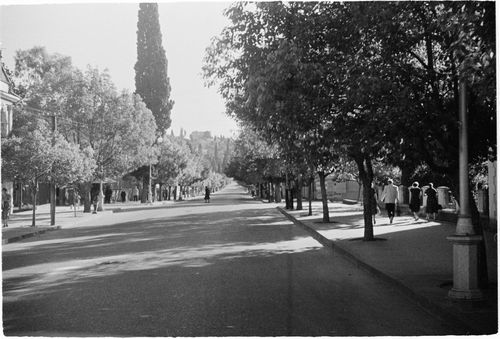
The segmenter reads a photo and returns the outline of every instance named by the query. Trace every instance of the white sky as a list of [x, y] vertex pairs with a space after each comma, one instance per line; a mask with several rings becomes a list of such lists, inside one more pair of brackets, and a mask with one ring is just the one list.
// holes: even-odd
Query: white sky
[[[82, 2], [69, 4], [62, 1], [8, 1], [2, 0], [0, 8], [0, 40], [4, 63], [13, 71], [15, 50], [28, 49], [37, 46], [44, 46], [49, 53], [57, 53], [70, 56], [75, 66], [83, 70], [88, 65], [97, 66], [101, 71], [107, 68], [118, 90], [124, 89], [135, 90], [134, 67], [136, 60], [136, 38], [138, 3], [104, 1]], [[171, 115], [173, 132], [178, 135], [181, 127], [189, 132], [210, 130], [213, 135], [232, 136], [237, 129], [235, 122], [226, 116], [223, 102], [216, 89], [204, 87], [201, 72], [205, 50], [209, 45], [212, 37], [219, 34], [228, 21], [222, 14], [230, 2], [186, 2], [159, 1], [159, 13], [164, 47], [168, 61], [168, 72], [172, 89], [171, 97], [175, 102]]]

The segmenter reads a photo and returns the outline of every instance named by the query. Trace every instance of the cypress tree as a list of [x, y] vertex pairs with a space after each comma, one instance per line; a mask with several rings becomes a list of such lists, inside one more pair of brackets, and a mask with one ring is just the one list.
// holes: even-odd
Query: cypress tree
[[162, 38], [159, 20], [158, 7], [158, 3], [140, 3], [138, 12], [137, 49], [137, 61], [135, 67], [135, 77], [136, 93], [140, 95], [148, 108], [152, 111], [156, 121], [158, 134], [162, 134], [170, 127], [171, 123], [170, 113], [174, 103], [170, 98], [171, 87], [167, 72], [168, 64], [164, 48], [162, 46]]

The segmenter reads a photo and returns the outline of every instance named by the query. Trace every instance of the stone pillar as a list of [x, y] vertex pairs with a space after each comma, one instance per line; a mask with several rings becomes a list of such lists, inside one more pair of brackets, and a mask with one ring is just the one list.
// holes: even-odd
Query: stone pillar
[[488, 198], [489, 204], [489, 216], [490, 228], [496, 231], [497, 227], [497, 161], [492, 162], [488, 160], [488, 192], [489, 200]]
[[425, 208], [427, 204], [427, 196], [425, 194], [426, 190], [430, 187], [428, 186], [423, 186], [422, 189], [422, 208]]
[[477, 193], [477, 207], [479, 212], [484, 215], [488, 215], [489, 213], [488, 190], [484, 188], [480, 188]]
[[482, 293], [478, 288], [478, 269], [477, 260], [478, 256], [477, 249], [482, 237], [477, 235], [463, 236], [454, 235], [447, 238], [449, 240], [453, 242], [453, 287], [449, 292], [449, 297], [456, 299], [478, 299], [482, 297]]
[[438, 195], [437, 193], [438, 202], [442, 207], [443, 209], [449, 207], [450, 198], [449, 193], [449, 187], [443, 186], [438, 186], [437, 189]]
[[398, 203], [401, 204], [409, 204], [409, 196], [408, 187], [403, 185], [399, 185], [401, 186], [398, 186], [399, 191], [398, 198]]

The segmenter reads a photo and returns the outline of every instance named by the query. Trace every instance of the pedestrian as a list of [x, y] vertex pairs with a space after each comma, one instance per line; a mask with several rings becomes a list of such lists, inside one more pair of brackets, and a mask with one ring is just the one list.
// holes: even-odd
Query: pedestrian
[[111, 198], [113, 194], [113, 191], [109, 185], [107, 185], [105, 189], [105, 203], [110, 204], [111, 202]]
[[6, 188], [2, 188], [2, 221], [3, 227], [8, 227], [8, 220], [10, 215], [11, 203], [11, 197], [8, 193]]
[[205, 195], [204, 200], [205, 198], [205, 203], [209, 203], [210, 201], [210, 190], [208, 186], [206, 186], [205, 189]]
[[410, 210], [413, 214], [416, 222], [417, 221], [419, 220], [418, 212], [419, 214], [422, 198], [422, 191], [419, 186], [419, 183], [415, 181], [409, 189], [409, 206]]
[[385, 203], [385, 205], [388, 215], [390, 223], [392, 224], [395, 213], [396, 204], [398, 201], [399, 191], [398, 187], [393, 184], [393, 180], [392, 179], [388, 179], [388, 183], [384, 188], [381, 199], [381, 201]]
[[371, 206], [371, 210], [373, 218], [373, 224], [376, 224], [376, 216], [380, 211], [379, 207], [378, 206], [378, 194], [375, 188], [375, 184], [372, 182], [370, 190], [371, 190], [370, 196], [371, 202], [370, 201]]
[[132, 196], [133, 194], [133, 201], [138, 201], [139, 191], [138, 187], [136, 185], [133, 189]]
[[121, 199], [122, 203], [125, 203], [126, 201], [126, 192], [123, 190], [122, 189], [121, 195]]
[[426, 218], [428, 222], [430, 219], [431, 214], [434, 220], [436, 220], [436, 212], [437, 214], [439, 208], [438, 203], [437, 194], [437, 190], [434, 188], [433, 183], [429, 183], [429, 187], [425, 192], [426, 197], [427, 195], [426, 208]]
[[97, 214], [97, 208], [98, 204], [99, 196], [98, 194], [95, 194], [92, 200], [93, 205], [94, 209], [93, 214]]

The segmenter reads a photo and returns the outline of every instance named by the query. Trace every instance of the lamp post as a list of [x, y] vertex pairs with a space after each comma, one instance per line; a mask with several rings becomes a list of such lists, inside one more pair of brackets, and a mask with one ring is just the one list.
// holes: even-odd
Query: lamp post
[[460, 209], [455, 234], [447, 238], [449, 240], [453, 242], [453, 287], [449, 292], [449, 297], [455, 299], [481, 299], [482, 293], [478, 287], [478, 245], [482, 238], [481, 236], [475, 234], [471, 217], [469, 197], [468, 168], [467, 101], [465, 80], [461, 80], [459, 93], [459, 171]]
[[[147, 201], [148, 203], [152, 203], [152, 167], [151, 158], [149, 161], [149, 174], [148, 193], [148, 197]], [[155, 141], [152, 146], [154, 146], [163, 142], [163, 139], [160, 135]]]

